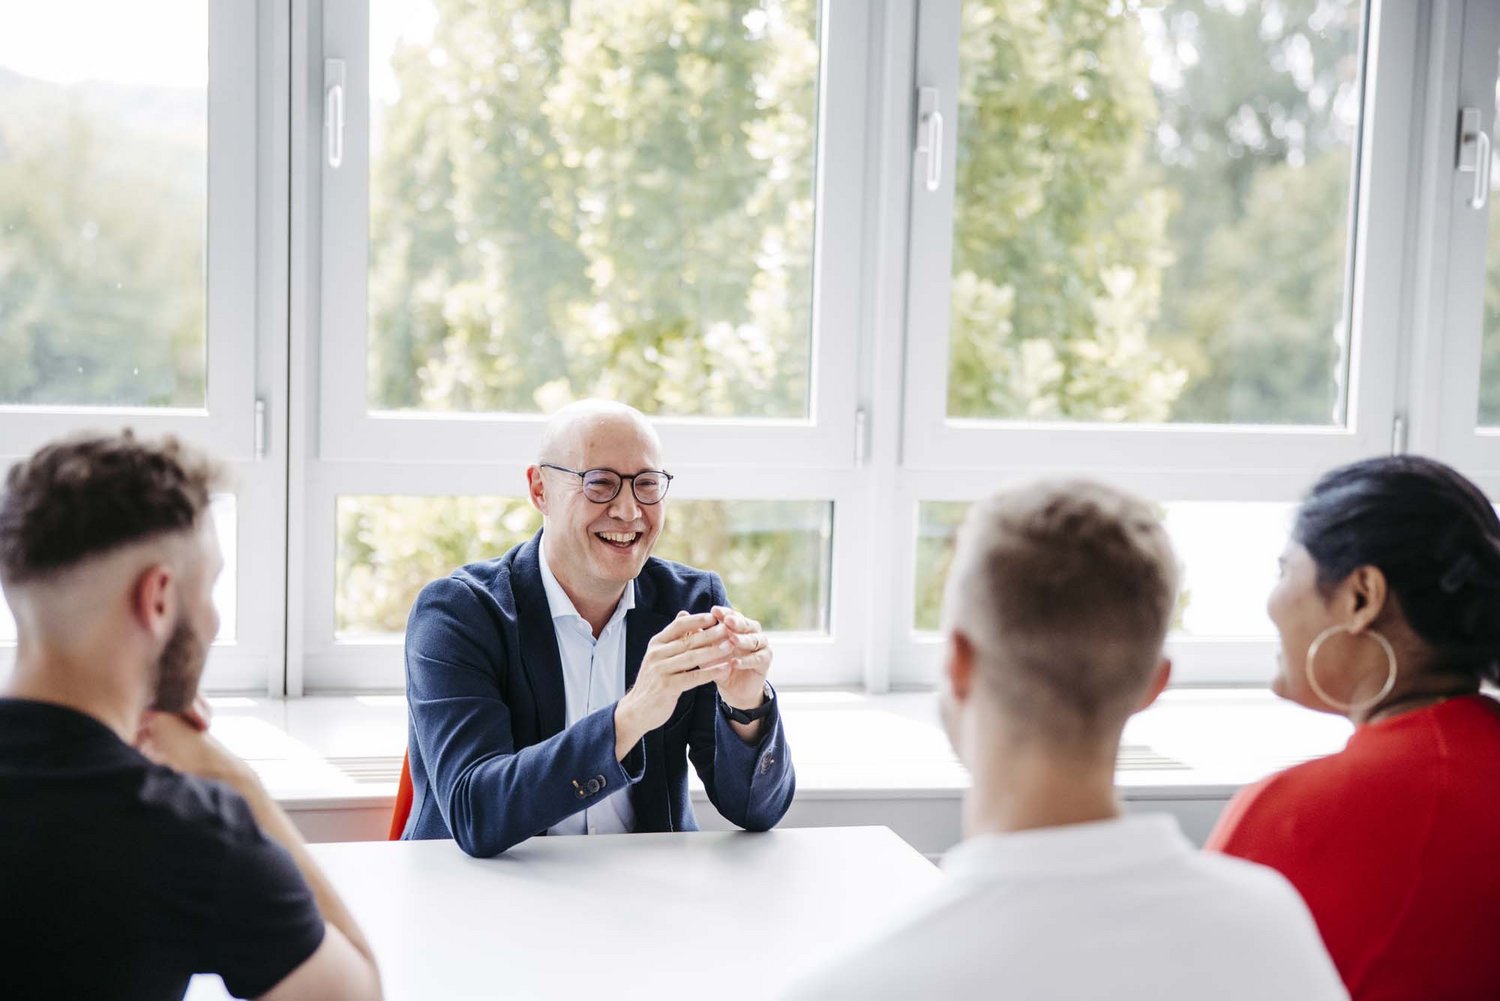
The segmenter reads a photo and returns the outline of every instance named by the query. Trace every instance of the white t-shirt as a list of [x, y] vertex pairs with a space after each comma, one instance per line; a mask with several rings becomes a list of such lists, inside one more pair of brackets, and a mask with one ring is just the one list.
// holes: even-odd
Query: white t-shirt
[[1251, 1001], [1345, 1001], [1348, 997], [1302, 899], [1281, 875], [1263, 866], [1195, 850], [1169, 815], [1149, 815], [970, 839], [945, 858], [946, 885], [910, 915], [878, 937], [802, 977], [785, 996], [790, 999], [993, 998], [1021, 1001]]

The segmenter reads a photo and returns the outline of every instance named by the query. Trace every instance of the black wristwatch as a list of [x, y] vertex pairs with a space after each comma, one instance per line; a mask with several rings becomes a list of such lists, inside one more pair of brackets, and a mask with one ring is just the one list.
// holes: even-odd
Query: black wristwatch
[[770, 714], [775, 704], [775, 695], [774, 690], [767, 681], [764, 688], [762, 703], [754, 709], [744, 710], [733, 707], [719, 698], [719, 705], [722, 713], [726, 719], [743, 724], [748, 724], [761, 719]]

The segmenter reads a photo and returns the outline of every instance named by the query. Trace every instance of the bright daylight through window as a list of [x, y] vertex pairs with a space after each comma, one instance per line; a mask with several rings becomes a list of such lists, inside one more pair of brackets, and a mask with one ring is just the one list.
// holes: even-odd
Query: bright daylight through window
[[148, 18], [129, 6], [86, 0], [51, 0], [5, 13], [0, 29], [0, 405], [203, 407], [205, 399], [206, 226], [208, 157], [207, 7], [197, 0], [172, 0]]
[[[209, 683], [242, 692], [392, 691], [403, 683], [402, 637], [413, 599], [427, 581], [506, 551], [539, 528], [524, 485], [544, 417], [571, 401], [598, 395], [631, 403], [657, 420], [673, 491], [657, 554], [719, 572], [733, 601], [776, 633], [779, 683], [887, 690], [936, 678], [941, 600], [956, 529], [970, 503], [1004, 483], [1043, 474], [1104, 477], [1151, 499], [1179, 550], [1185, 584], [1172, 639], [1180, 683], [1262, 683], [1275, 650], [1263, 605], [1295, 500], [1320, 471], [1393, 448], [1437, 454], [1495, 492], [1500, 476], [1500, 207], [1474, 204], [1480, 171], [1457, 172], [1450, 126], [1464, 106], [1494, 127], [1496, 29], [1469, 18], [1480, 0], [1455, 0], [1452, 31], [1400, 0], [163, 0], [150, 13], [104, 0], [11, 4], [0, 17], [0, 457], [9, 463], [54, 436], [94, 426], [177, 433], [226, 459], [235, 483], [215, 506], [228, 563], [217, 598], [226, 629], [210, 660]], [[0, 614], [0, 672], [14, 654], [12, 623]]]
[[369, 399], [376, 410], [538, 412], [595, 394], [633, 401], [649, 414], [802, 418], [808, 415], [818, 34], [815, 0], [756, 3], [537, 3], [532, 0], [493, 0], [478, 4], [405, 0], [370, 4], [370, 110]]
[[1343, 422], [1349, 349], [1345, 297], [1353, 153], [1360, 123], [1361, 4], [1355, 0], [1183, 0], [1146, 4], [971, 2], [963, 3], [953, 257], [948, 413], [961, 418], [1335, 425]]

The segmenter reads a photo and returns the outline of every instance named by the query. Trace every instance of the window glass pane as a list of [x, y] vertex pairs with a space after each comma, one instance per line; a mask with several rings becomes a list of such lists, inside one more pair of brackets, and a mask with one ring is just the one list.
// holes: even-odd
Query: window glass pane
[[238, 572], [237, 533], [237, 497], [232, 494], [219, 494], [212, 499], [211, 510], [224, 563], [223, 568], [213, 588], [213, 600], [220, 617], [219, 642], [233, 642], [237, 637], [237, 594]]
[[[214, 495], [211, 507], [218, 539], [224, 561], [223, 569], [213, 588], [213, 600], [220, 617], [220, 628], [215, 642], [233, 642], [237, 636], [237, 498], [231, 494]], [[0, 643], [13, 643], [16, 639], [16, 625], [7, 603], [0, 602]]]
[[1344, 295], [1353, 142], [1359, 129], [1359, 0], [1167, 0], [1159, 3], [967, 0], [963, 2], [948, 411], [957, 418], [1326, 424], [1343, 423], [1347, 343]]
[[808, 414], [811, 327], [814, 158], [819, 51], [815, 0], [766, 0], [733, 4], [655, 0], [384, 0], [371, 6], [371, 140], [368, 397], [376, 410], [538, 412], [591, 394], [629, 400], [656, 414], [794, 418]]
[[[1264, 609], [1266, 599], [1277, 578], [1277, 560], [1285, 544], [1294, 505], [1279, 503], [1246, 502], [1173, 502], [1162, 506], [1163, 519], [1183, 570], [1182, 587], [1173, 632], [1178, 637], [1223, 638], [1258, 638], [1274, 635]], [[919, 505], [915, 629], [930, 632], [940, 628], [942, 592], [952, 560], [955, 534], [968, 509], [968, 502], [925, 502]]]
[[205, 233], [207, 149], [207, 4], [199, 0], [156, 0], [148, 17], [135, 5], [105, 0], [49, 0], [45, 3], [9, 3], [0, 17], [0, 404], [203, 407], [205, 398]]
[[[1500, 156], [1492, 156], [1490, 208], [1485, 296], [1485, 319], [1481, 369], [1479, 425], [1489, 427], [1500, 427]], [[1500, 116], [1500, 81], [1496, 83], [1496, 113]], [[1492, 136], [1497, 132], [1491, 121]]]
[[731, 602], [769, 631], [827, 631], [829, 620], [829, 590], [833, 505], [823, 501], [691, 501], [675, 501], [655, 555], [715, 571], [722, 577]]
[[[336, 628], [341, 639], [403, 633], [412, 602], [424, 585], [466, 563], [492, 558], [530, 537], [540, 525], [540, 515], [523, 499], [478, 497], [342, 496], [337, 501], [337, 559]], [[827, 630], [832, 504], [820, 501], [733, 501], [679, 500], [673, 502], [654, 555], [719, 572], [733, 603], [771, 631], [822, 631]]]
[[410, 607], [423, 586], [465, 564], [497, 556], [531, 536], [540, 526], [540, 516], [524, 498], [382, 496], [341, 496], [337, 499], [336, 630], [341, 638], [404, 632]]

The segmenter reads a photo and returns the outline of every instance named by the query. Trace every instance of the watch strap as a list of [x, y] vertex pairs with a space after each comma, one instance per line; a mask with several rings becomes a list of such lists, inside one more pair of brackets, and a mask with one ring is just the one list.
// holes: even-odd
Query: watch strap
[[722, 714], [729, 720], [743, 724], [751, 723], [761, 719], [770, 714], [775, 706], [775, 692], [767, 682], [763, 690], [763, 702], [758, 706], [749, 710], [745, 710], [734, 707], [719, 698], [719, 703]]

